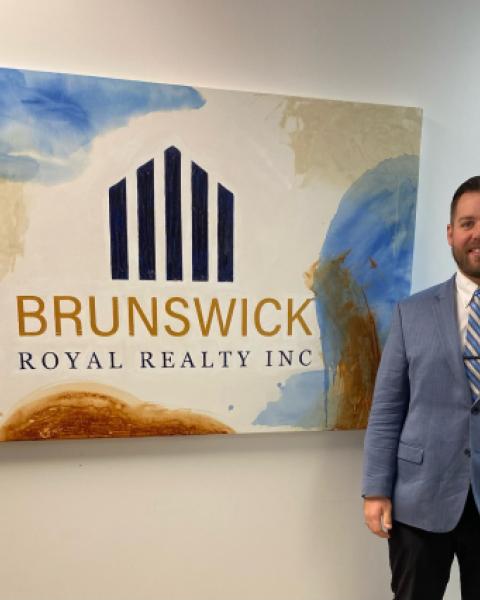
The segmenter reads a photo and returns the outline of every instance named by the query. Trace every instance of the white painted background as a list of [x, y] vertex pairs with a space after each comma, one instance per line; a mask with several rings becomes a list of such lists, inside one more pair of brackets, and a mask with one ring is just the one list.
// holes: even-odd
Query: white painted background
[[[371, 537], [364, 528], [359, 495], [363, 436], [361, 432], [258, 435], [210, 438], [112, 440], [5, 444], [0, 447], [0, 599], [11, 600], [388, 600], [390, 596], [385, 542]], [[459, 182], [480, 171], [480, 45], [478, 40], [479, 0], [363, 0], [166, 0], [2, 0], [0, 7], [0, 65], [5, 66], [129, 78], [153, 81], [424, 107], [424, 121], [413, 289], [417, 290], [446, 278], [453, 268], [444, 236], [450, 195]], [[456, 569], [447, 596], [448, 600], [459, 599]]]

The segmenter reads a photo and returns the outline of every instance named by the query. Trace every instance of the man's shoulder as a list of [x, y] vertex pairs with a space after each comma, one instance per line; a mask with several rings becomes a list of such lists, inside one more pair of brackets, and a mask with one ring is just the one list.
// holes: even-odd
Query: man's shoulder
[[455, 275], [446, 281], [416, 293], [405, 299], [400, 302], [399, 303], [400, 308], [408, 308], [430, 303], [435, 298], [443, 296], [449, 293], [453, 293], [455, 288]]

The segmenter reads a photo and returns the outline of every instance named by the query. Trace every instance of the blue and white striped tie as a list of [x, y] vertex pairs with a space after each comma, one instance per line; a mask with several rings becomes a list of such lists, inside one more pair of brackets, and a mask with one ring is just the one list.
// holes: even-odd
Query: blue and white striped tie
[[464, 352], [464, 362], [467, 376], [472, 394], [472, 400], [475, 401], [480, 395], [480, 288], [477, 288], [472, 297], [469, 307], [468, 320], [466, 332], [466, 338]]

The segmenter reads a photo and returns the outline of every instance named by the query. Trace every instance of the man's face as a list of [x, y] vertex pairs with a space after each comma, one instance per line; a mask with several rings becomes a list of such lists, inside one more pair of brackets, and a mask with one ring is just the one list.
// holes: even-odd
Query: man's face
[[476, 283], [480, 285], [480, 192], [465, 192], [458, 200], [453, 220], [447, 227], [447, 240], [452, 249], [453, 257], [459, 268], [464, 274]]

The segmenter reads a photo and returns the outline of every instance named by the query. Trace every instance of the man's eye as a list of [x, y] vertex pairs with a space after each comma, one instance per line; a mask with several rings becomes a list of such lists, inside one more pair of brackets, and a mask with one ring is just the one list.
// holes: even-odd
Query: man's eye
[[468, 228], [472, 226], [473, 226], [473, 222], [471, 221], [467, 221], [469, 222], [462, 222], [461, 225], [462, 228]]

